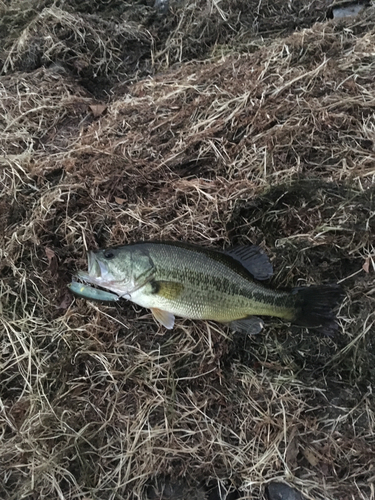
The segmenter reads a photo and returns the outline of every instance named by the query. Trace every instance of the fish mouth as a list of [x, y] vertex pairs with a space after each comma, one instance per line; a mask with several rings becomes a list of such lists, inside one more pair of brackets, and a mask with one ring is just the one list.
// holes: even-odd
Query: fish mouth
[[103, 283], [107, 279], [108, 275], [108, 271], [107, 267], [104, 263], [97, 259], [95, 254], [93, 251], [89, 251], [87, 256], [88, 262], [88, 271], [78, 271], [77, 276], [78, 277], [90, 283], [99, 285]]
[[91, 277], [96, 278], [102, 278], [104, 273], [103, 272], [104, 270], [99, 261], [97, 260], [93, 251], [89, 251], [91, 252], [88, 252], [88, 273]]
[[109, 290], [122, 297], [126, 297], [129, 293], [129, 285], [132, 290], [132, 288], [127, 280], [116, 280], [115, 276], [113, 276], [106, 262], [100, 258], [101, 253], [99, 252], [89, 251], [87, 255], [88, 269], [87, 271], [77, 271], [76, 278], [90, 284]]

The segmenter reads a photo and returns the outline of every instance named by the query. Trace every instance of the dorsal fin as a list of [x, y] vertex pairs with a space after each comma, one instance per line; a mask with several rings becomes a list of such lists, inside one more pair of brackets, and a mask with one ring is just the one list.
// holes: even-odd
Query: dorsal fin
[[250, 245], [246, 246], [237, 246], [225, 251], [225, 253], [241, 263], [252, 275], [256, 280], [265, 280], [270, 278], [273, 274], [273, 266], [265, 252], [259, 247], [255, 245]]

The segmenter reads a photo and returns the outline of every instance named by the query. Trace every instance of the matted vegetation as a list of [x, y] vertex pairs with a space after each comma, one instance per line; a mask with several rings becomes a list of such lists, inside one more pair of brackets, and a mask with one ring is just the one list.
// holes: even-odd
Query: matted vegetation
[[[277, 12], [262, 2], [171, 2], [169, 15], [154, 12], [151, 2], [39, 2], [34, 11], [17, 1], [1, 3], [3, 38], [0, 113], [1, 176], [0, 211], [0, 334], [1, 342], [0, 431], [0, 497], [6, 499], [106, 499], [161, 498], [158, 490], [165, 488], [165, 498], [204, 498], [208, 488], [212, 499], [236, 489], [241, 499], [261, 498], [268, 483], [277, 479], [293, 486], [309, 499], [374, 500], [375, 441], [374, 388], [375, 378], [375, 203], [375, 16], [373, 6], [357, 17], [337, 22], [324, 20], [325, 2], [298, 2]], [[76, 270], [86, 268], [86, 249], [155, 238], [189, 241], [220, 248], [251, 242], [259, 244], [270, 254], [276, 271], [271, 286], [285, 287], [342, 281], [347, 296], [338, 312], [339, 332], [333, 339], [270, 319], [263, 333], [250, 338], [213, 323], [178, 319], [171, 333], [156, 325], [148, 312], [130, 304], [100, 305], [73, 298], [66, 287]]]

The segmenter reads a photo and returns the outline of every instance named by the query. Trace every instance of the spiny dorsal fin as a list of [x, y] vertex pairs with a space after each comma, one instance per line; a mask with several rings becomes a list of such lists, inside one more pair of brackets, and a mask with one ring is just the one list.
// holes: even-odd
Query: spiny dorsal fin
[[156, 308], [151, 308], [152, 313], [156, 321], [163, 325], [165, 328], [169, 329], [173, 329], [175, 318], [173, 314], [163, 310]]
[[273, 274], [273, 266], [265, 252], [259, 247], [255, 245], [250, 246], [239, 246], [225, 251], [225, 253], [241, 263], [252, 275], [256, 280], [265, 280], [270, 278]]

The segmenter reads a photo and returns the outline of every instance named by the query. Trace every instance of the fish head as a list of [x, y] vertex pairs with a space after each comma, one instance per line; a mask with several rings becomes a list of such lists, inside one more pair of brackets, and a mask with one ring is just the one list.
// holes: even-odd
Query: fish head
[[88, 272], [78, 272], [79, 277], [91, 283], [105, 288], [121, 295], [127, 295], [133, 290], [140, 288], [144, 283], [148, 281], [153, 269], [153, 263], [147, 251], [134, 245], [125, 245], [125, 246], [102, 249], [88, 252]]

